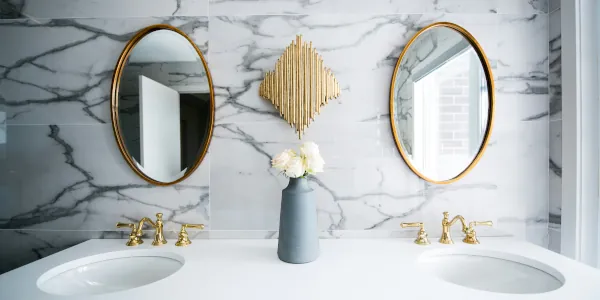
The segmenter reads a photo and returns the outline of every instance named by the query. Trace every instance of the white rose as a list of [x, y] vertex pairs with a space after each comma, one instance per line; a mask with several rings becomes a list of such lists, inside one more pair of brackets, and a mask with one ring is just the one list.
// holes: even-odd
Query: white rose
[[309, 158], [316, 155], [320, 155], [319, 153], [319, 149], [318, 145], [313, 142], [305, 142], [305, 143], [301, 145], [300, 149], [302, 154], [306, 157]]
[[322, 157], [317, 152], [317, 154], [310, 157], [307, 157], [305, 160], [306, 165], [306, 169], [308, 173], [313, 175], [316, 173], [323, 172], [324, 165], [325, 163]]
[[295, 152], [294, 151], [290, 149], [286, 149], [281, 153], [274, 157], [271, 162], [273, 167], [280, 170], [284, 170], [287, 165], [292, 158], [296, 156]]
[[286, 166], [284, 171], [286, 176], [292, 178], [297, 178], [303, 176], [305, 172], [305, 168], [304, 166], [303, 159], [299, 157], [292, 157], [288, 162]]

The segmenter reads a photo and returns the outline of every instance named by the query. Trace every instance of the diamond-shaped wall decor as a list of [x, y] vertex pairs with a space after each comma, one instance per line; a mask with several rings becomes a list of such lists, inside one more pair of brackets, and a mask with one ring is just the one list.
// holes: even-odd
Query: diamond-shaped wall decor
[[271, 101], [281, 115], [296, 131], [300, 139], [304, 131], [313, 120], [316, 114], [320, 114], [320, 108], [328, 103], [330, 99], [339, 97], [340, 91], [339, 85], [330, 69], [324, 66], [322, 58], [312, 46], [312, 42], [308, 43], [302, 41], [302, 37], [298, 35], [286, 49], [277, 62], [274, 71], [267, 72], [259, 88], [259, 96]]

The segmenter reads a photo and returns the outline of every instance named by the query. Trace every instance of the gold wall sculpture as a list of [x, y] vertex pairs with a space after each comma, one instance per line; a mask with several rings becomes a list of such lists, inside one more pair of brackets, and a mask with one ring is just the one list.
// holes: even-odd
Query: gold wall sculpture
[[272, 102], [281, 115], [296, 131], [301, 140], [304, 131], [314, 119], [316, 114], [320, 114], [321, 107], [327, 104], [330, 99], [339, 97], [340, 88], [338, 83], [330, 69], [325, 67], [322, 58], [312, 46], [312, 42], [308, 43], [302, 41], [302, 36], [298, 35], [286, 49], [277, 62], [274, 71], [267, 72], [259, 88], [259, 95]]

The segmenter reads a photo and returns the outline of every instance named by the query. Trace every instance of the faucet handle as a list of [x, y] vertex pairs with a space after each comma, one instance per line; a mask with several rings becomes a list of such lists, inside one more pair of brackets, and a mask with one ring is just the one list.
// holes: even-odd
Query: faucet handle
[[493, 222], [491, 221], [474, 221], [470, 222], [468, 227], [465, 232], [466, 236], [462, 241], [468, 244], [478, 244], [480, 243], [476, 235], [476, 231], [474, 230], [474, 226], [493, 226]]
[[414, 242], [419, 245], [426, 245], [430, 244], [429, 240], [428, 240], [426, 231], [424, 229], [424, 223], [422, 222], [413, 222], [411, 223], [402, 223], [399, 225], [403, 228], [412, 227], [419, 227], [418, 235]]
[[131, 223], [129, 223], [117, 222], [116, 225], [117, 228], [123, 228], [128, 227], [132, 229], [135, 229], [135, 224]]
[[186, 229], [189, 228], [204, 229], [205, 226], [202, 224], [182, 224], [178, 239], [175, 245], [180, 247], [185, 246], [186, 246], [192, 243], [190, 239]]
[[491, 221], [473, 221], [469, 223], [469, 228], [473, 228], [475, 226], [493, 226], [493, 222]]
[[135, 246], [139, 245], [143, 243], [143, 241], [137, 234], [137, 229], [135, 224], [131, 223], [125, 223], [119, 222], [115, 224], [117, 228], [123, 228], [127, 227], [132, 229], [131, 233], [130, 233], [128, 242], [125, 244], [128, 246]]

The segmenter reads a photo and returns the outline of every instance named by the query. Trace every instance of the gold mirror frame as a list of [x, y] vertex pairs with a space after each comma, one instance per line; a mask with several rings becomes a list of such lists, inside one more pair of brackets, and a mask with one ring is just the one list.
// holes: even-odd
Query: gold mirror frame
[[[482, 48], [475, 38], [465, 29], [457, 24], [446, 22], [438, 22], [429, 25], [418, 31], [408, 42], [401, 53], [394, 70], [390, 90], [390, 122], [396, 145], [403, 159], [409, 168], [419, 177], [428, 182], [436, 184], [449, 184], [458, 181], [472, 170], [481, 158], [486, 148], [492, 131], [495, 106], [495, 91], [491, 66]], [[489, 103], [488, 118], [485, 134], [478, 152], [474, 159], [463, 171], [453, 178], [442, 181], [437, 181], [430, 178], [419, 172], [411, 163], [402, 146], [394, 121], [395, 110], [394, 105], [394, 86], [402, 60], [407, 51], [416, 39], [425, 32], [436, 27], [443, 27], [452, 29], [461, 34], [470, 44], [476, 52], [482, 64], [486, 78], [486, 82], [488, 87], [488, 99]]]
[[[148, 182], [155, 185], [164, 186], [172, 185], [181, 182], [190, 176], [198, 167], [206, 155], [211, 141], [214, 124], [215, 110], [214, 92], [211, 74], [205, 59], [201, 51], [188, 35], [179, 29], [170, 25], [164, 24], [158, 24], [144, 28], [135, 34], [133, 38], [128, 42], [119, 58], [112, 78], [111, 91], [111, 117], [113, 130], [119, 150], [128, 164], [135, 173]], [[207, 75], [210, 93], [210, 116], [208, 134], [204, 147], [194, 163], [184, 175], [180, 178], [171, 182], [163, 182], [155, 180], [145, 174], [137, 167], [125, 146], [119, 125], [119, 90], [122, 73], [128, 59], [133, 49], [140, 40], [150, 33], [159, 30], [170, 30], [182, 36], [193, 46], [201, 60]]]

